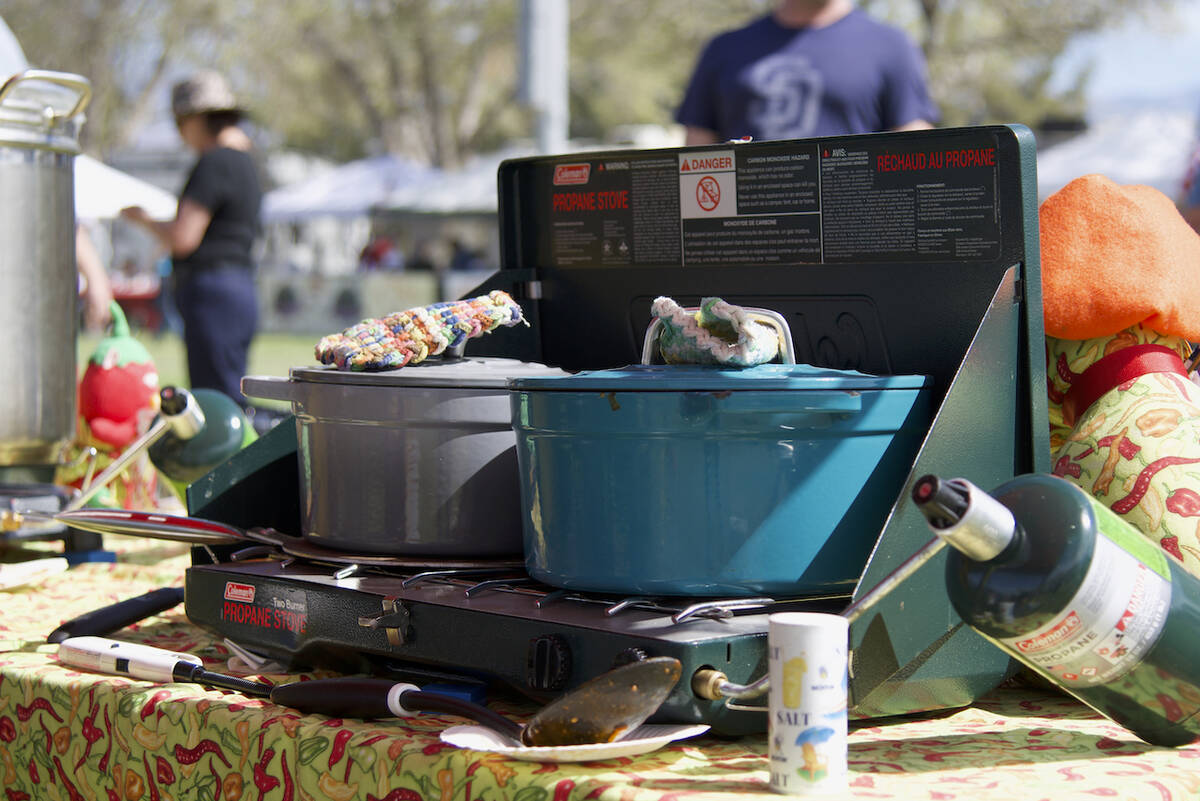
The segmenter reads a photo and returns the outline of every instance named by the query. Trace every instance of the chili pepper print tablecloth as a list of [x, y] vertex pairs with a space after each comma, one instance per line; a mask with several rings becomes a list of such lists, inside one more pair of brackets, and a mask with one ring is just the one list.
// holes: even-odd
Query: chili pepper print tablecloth
[[[191, 685], [163, 685], [71, 670], [59, 664], [44, 637], [63, 620], [110, 602], [181, 582], [188, 557], [180, 546], [160, 544], [124, 551], [116, 564], [85, 564], [33, 586], [0, 593], [0, 782], [7, 801], [26, 799], [128, 801], [287, 801], [372, 799], [438, 801], [624, 801], [769, 797], [765, 734], [728, 740], [710, 735], [678, 742], [640, 757], [581, 764], [542, 764], [513, 761], [496, 754], [460, 750], [439, 741], [439, 731], [462, 720], [432, 715], [403, 720], [351, 721], [304, 715], [269, 702]], [[849, 738], [850, 777], [845, 799], [989, 799], [1106, 799], [1159, 801], [1200, 798], [1200, 745], [1174, 750], [1147, 746], [1068, 697], [1026, 687], [1000, 688], [969, 708], [916, 719], [872, 721], [854, 726]], [[229, 653], [214, 637], [187, 622], [182, 606], [110, 636], [198, 654], [210, 669], [225, 670]], [[533, 709], [501, 702], [499, 711], [519, 717]], [[277, 683], [301, 677], [273, 674], [264, 677]]]

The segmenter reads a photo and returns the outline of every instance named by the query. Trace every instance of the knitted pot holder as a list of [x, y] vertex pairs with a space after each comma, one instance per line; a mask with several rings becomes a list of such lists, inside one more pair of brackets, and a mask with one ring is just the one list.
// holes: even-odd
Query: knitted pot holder
[[437, 303], [394, 313], [385, 317], [367, 319], [338, 333], [323, 337], [315, 347], [315, 356], [321, 363], [335, 365], [338, 369], [353, 371], [376, 371], [394, 369], [421, 362], [458, 346], [466, 340], [491, 332], [500, 326], [510, 326], [526, 322], [519, 306], [506, 292], [495, 290], [486, 295], [469, 299]]
[[760, 322], [747, 310], [714, 297], [704, 298], [698, 310], [689, 310], [667, 297], [659, 297], [652, 303], [651, 312], [661, 323], [658, 344], [663, 360], [670, 364], [716, 364], [741, 367], [748, 367], [773, 361], [780, 352], [779, 334], [773, 326]]

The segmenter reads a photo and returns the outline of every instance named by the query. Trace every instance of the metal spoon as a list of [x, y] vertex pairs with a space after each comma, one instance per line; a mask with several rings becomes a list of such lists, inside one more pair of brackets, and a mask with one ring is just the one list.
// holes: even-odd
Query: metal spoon
[[384, 679], [332, 678], [290, 683], [273, 688], [270, 693], [270, 701], [306, 712], [345, 717], [383, 717], [421, 711], [435, 712], [468, 718], [527, 746], [561, 746], [611, 742], [640, 725], [658, 709], [681, 677], [681, 663], [672, 657], [654, 657], [621, 666], [588, 681], [542, 708], [523, 726], [483, 706], [447, 696], [416, 690], [413, 686]]

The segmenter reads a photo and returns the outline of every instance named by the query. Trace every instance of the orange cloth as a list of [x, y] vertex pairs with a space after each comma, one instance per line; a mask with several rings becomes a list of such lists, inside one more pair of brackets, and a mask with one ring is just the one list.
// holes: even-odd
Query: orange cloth
[[1157, 189], [1141, 185], [1119, 185], [1104, 176], [1093, 174], [1076, 179], [1043, 201], [1039, 213], [1045, 332], [1063, 339], [1084, 340], [1113, 334], [1140, 323], [1159, 333], [1200, 341], [1200, 237], [1184, 220], [1171, 200]]

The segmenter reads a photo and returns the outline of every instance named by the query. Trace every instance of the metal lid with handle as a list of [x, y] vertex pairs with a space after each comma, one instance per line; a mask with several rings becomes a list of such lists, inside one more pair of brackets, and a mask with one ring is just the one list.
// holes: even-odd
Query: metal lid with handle
[[30, 69], [11, 76], [0, 85], [0, 143], [46, 149], [75, 154], [79, 152], [77, 135], [81, 114], [92, 97], [91, 83], [81, 75], [53, 71]]

